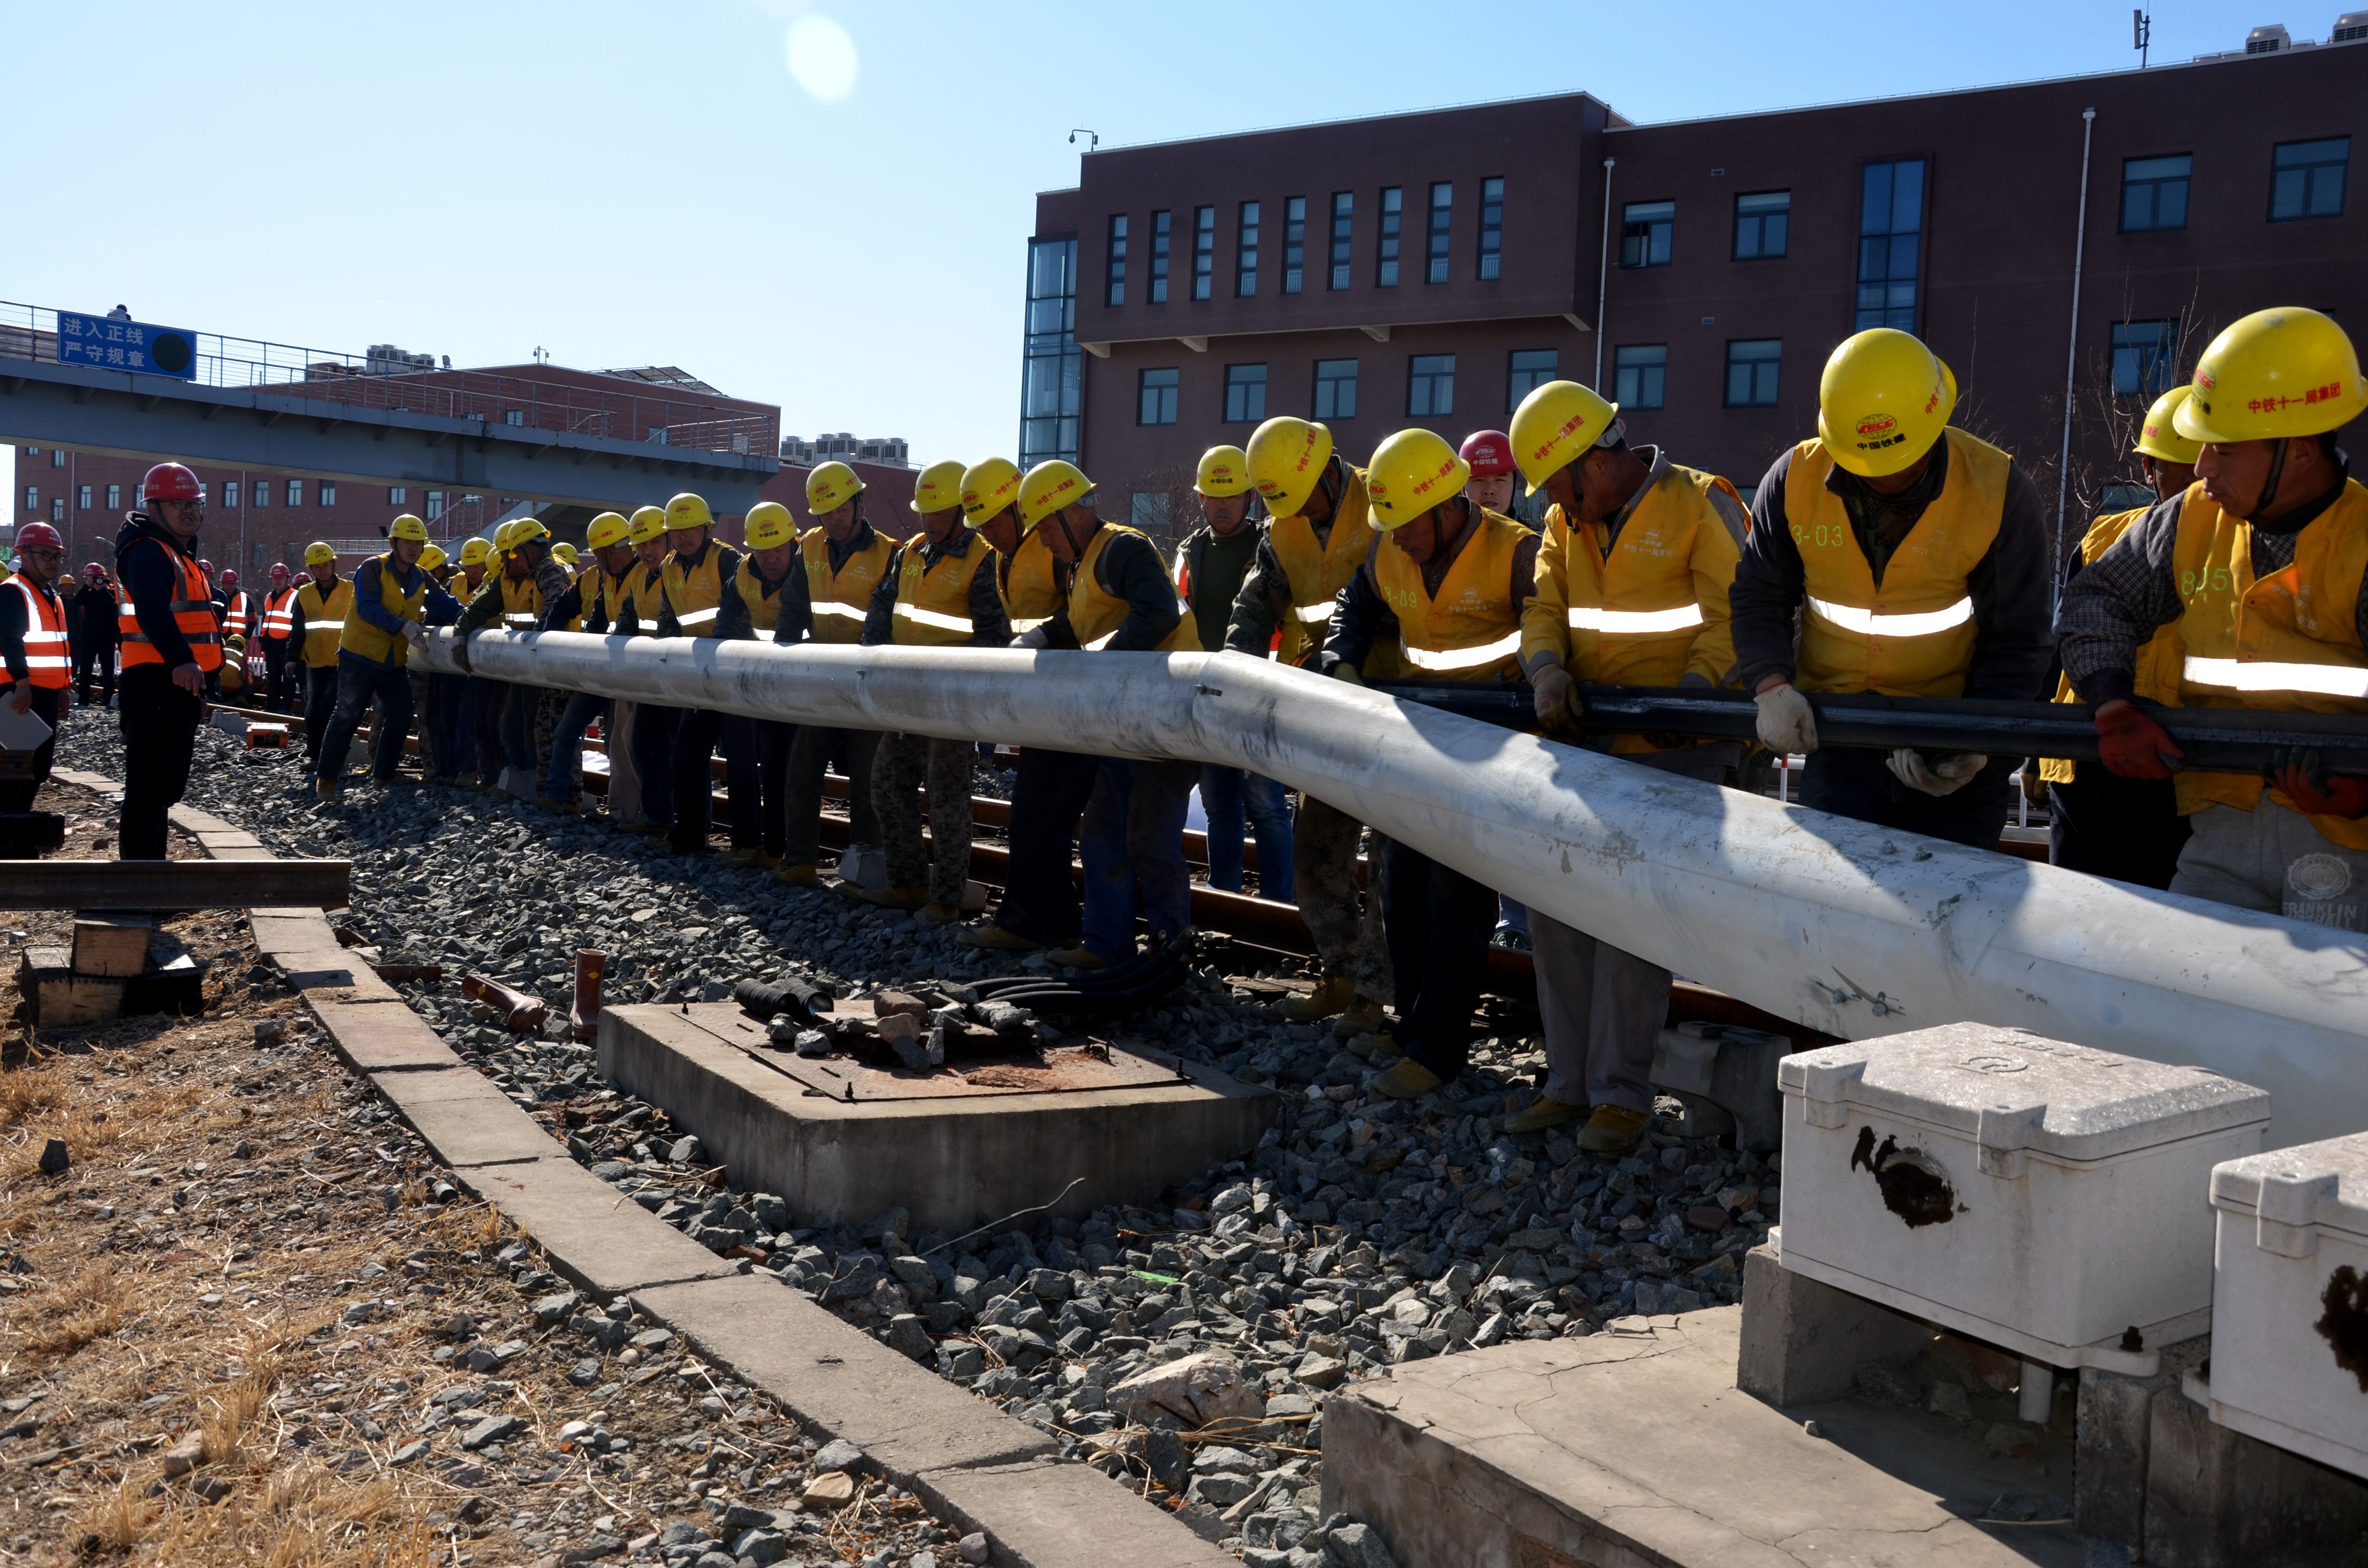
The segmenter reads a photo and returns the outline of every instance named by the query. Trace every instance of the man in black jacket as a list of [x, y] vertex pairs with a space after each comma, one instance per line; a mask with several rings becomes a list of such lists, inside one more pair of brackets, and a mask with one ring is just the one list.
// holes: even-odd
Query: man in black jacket
[[184, 795], [207, 682], [221, 668], [222, 628], [195, 553], [205, 513], [204, 489], [191, 470], [171, 461], [151, 468], [142, 483], [147, 510], [130, 513], [115, 545], [123, 601], [118, 626], [124, 647], [120, 708], [125, 751], [125, 794], [120, 814], [119, 854], [122, 859], [165, 859], [167, 812]]
[[86, 706], [95, 702], [91, 693], [94, 672], [101, 684], [100, 706], [112, 706], [116, 689], [117, 620], [119, 609], [115, 586], [100, 564], [93, 562], [84, 567], [82, 586], [70, 597], [69, 608], [75, 676], [80, 700]]

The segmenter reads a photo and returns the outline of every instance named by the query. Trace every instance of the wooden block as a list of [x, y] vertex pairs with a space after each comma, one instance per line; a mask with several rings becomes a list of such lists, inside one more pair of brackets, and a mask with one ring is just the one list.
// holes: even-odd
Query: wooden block
[[141, 974], [145, 970], [150, 942], [157, 934], [154, 915], [130, 912], [92, 912], [78, 913], [74, 926], [72, 970], [85, 977], [127, 978]]
[[124, 982], [120, 1010], [124, 1016], [137, 1017], [162, 1013], [188, 1017], [202, 1012], [205, 964], [192, 956], [179, 941], [170, 936], [159, 935], [151, 943], [146, 971]]
[[127, 981], [74, 975], [71, 968], [71, 951], [63, 948], [25, 949], [20, 961], [19, 990], [27, 1004], [29, 1023], [36, 1028], [60, 1028], [113, 1022], [120, 1017]]

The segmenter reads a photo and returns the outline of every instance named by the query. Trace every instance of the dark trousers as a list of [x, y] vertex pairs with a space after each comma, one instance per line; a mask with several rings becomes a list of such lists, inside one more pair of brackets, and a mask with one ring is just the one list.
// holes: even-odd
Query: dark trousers
[[125, 787], [119, 835], [120, 859], [166, 859], [168, 812], [182, 799], [188, 779], [195, 733], [201, 717], [202, 699], [173, 685], [165, 665], [142, 664], [123, 671], [119, 694], [119, 711], [124, 744]]
[[2014, 774], [2021, 769], [2021, 758], [1994, 757], [1970, 782], [1948, 796], [1932, 797], [1906, 786], [1887, 768], [1884, 751], [1827, 748], [1816, 753], [1806, 770], [1799, 800], [1804, 806], [1902, 831], [1921, 834], [1978, 848], [1996, 850], [2007, 817]]
[[540, 792], [548, 800], [568, 801], [577, 793], [576, 769], [580, 761], [584, 736], [590, 724], [609, 711], [609, 700], [588, 693], [572, 693], [554, 728], [548, 767]]
[[2066, 869], [2155, 889], [2168, 889], [2191, 833], [2190, 821], [2178, 813], [2174, 780], [2128, 779], [2113, 774], [2098, 763], [2078, 762], [2072, 784], [2051, 783], [2050, 863]]
[[304, 689], [305, 758], [308, 771], [316, 771], [324, 739], [336, 707], [338, 692], [336, 665], [309, 666], [303, 671]]
[[102, 706], [112, 700], [116, 690], [115, 655], [118, 644], [113, 638], [89, 638], [74, 647], [74, 682], [83, 704], [93, 705], [92, 682], [95, 674], [102, 684], [102, 694], [95, 702]]
[[444, 693], [440, 718], [447, 727], [446, 758], [453, 774], [474, 772], [478, 767], [474, 732], [475, 699], [473, 679], [463, 676], [439, 676], [435, 678]]
[[787, 789], [790, 756], [799, 725], [768, 721], [753, 721], [761, 798], [760, 817], [761, 846], [766, 854], [781, 858], [786, 849]]
[[1383, 921], [1395, 980], [1397, 1021], [1392, 1032], [1406, 1053], [1444, 1079], [1459, 1074], [1467, 1062], [1474, 1012], [1485, 984], [1489, 940], [1497, 913], [1497, 893], [1487, 887], [1395, 840], [1383, 841], [1387, 862], [1383, 895]]
[[674, 750], [673, 815], [669, 842], [680, 853], [699, 852], [706, 849], [712, 802], [710, 759], [720, 745], [725, 758], [731, 837], [734, 848], [755, 848], [761, 836], [758, 767], [749, 720], [740, 716], [694, 710], [684, 712], [677, 727]]
[[[29, 710], [51, 726], [52, 734], [31, 754], [31, 775], [30, 778], [0, 780], [0, 812], [30, 812], [40, 784], [50, 778], [55, 745], [55, 735], [63, 693], [60, 688], [34, 687], [29, 688]], [[13, 683], [0, 687], [0, 700], [12, 700], [16, 688]]]
[[491, 784], [505, 767], [534, 768], [534, 758], [530, 728], [532, 704], [540, 694], [538, 688], [472, 676], [471, 683], [475, 703], [473, 732], [479, 773]]
[[663, 826], [671, 826], [675, 815], [673, 762], [677, 732], [683, 719], [683, 710], [639, 704], [632, 733], [632, 758], [642, 790], [642, 814], [644, 821]]
[[785, 785], [784, 860], [791, 865], [818, 865], [823, 794], [829, 764], [836, 759], [844, 767], [850, 784], [850, 846], [881, 846], [883, 838], [876, 808], [873, 767], [882, 736], [879, 732], [801, 725], [791, 745]]
[[1072, 875], [1070, 848], [1101, 769], [1099, 757], [1029, 746], [1020, 749], [1012, 798], [1006, 892], [993, 922], [1003, 929], [1045, 943], [1074, 941], [1083, 929], [1080, 893]]
[[325, 734], [316, 778], [334, 783], [342, 778], [353, 737], [370, 703], [376, 699], [381, 711], [372, 740], [370, 777], [382, 784], [394, 778], [413, 717], [413, 697], [409, 670], [401, 666], [381, 666], [354, 656], [342, 656], [336, 671], [339, 695]]
[[289, 712], [296, 698], [302, 666], [290, 651], [292, 639], [263, 639], [262, 649], [266, 665], [266, 676], [262, 705], [274, 712]]

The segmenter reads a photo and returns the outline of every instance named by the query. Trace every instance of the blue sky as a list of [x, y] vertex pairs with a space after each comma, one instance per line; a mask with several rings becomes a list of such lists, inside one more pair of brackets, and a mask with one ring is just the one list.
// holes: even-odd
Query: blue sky
[[[10, 19], [9, 165], [0, 299], [103, 312], [120, 301], [142, 320], [349, 351], [384, 341], [469, 364], [524, 361], [538, 346], [571, 366], [678, 364], [726, 392], [780, 403], [785, 431], [905, 435], [917, 461], [1011, 451], [1016, 442], [1021, 267], [1035, 191], [1075, 184], [1082, 124], [1110, 145], [1585, 88], [1643, 122], [2133, 66], [2128, 6], [2007, 0], [1990, 6], [1472, 4], [1032, 5], [686, 0], [671, 6], [409, 0], [404, 6], [83, 4], [23, 7]], [[2298, 37], [2325, 38], [2339, 6], [2289, 14], [2255, 3], [2157, 5], [2155, 60], [2238, 48], [2249, 25], [2283, 18]]]

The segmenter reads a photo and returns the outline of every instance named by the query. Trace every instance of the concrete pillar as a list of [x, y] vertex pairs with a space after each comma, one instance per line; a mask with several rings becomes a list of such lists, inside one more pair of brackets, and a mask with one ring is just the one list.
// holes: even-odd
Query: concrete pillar
[[1903, 1363], [1920, 1352], [1936, 1332], [1929, 1324], [1886, 1307], [1783, 1269], [1773, 1250], [1764, 1245], [1751, 1248], [1745, 1259], [1742, 1325], [1736, 1387], [1780, 1408], [1839, 1398], [1850, 1392], [1857, 1369], [1870, 1362]]

